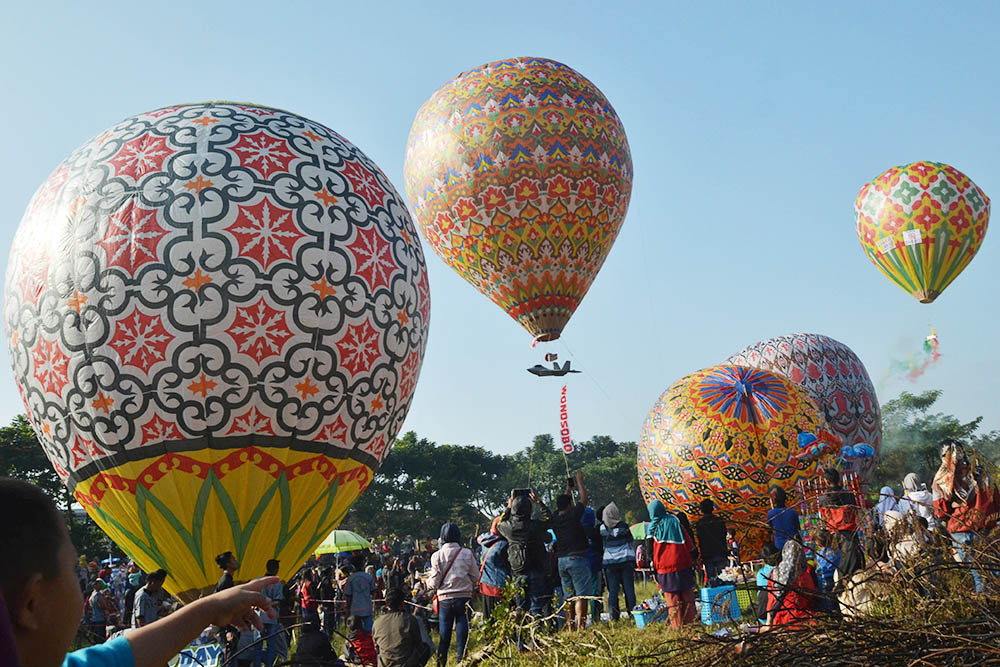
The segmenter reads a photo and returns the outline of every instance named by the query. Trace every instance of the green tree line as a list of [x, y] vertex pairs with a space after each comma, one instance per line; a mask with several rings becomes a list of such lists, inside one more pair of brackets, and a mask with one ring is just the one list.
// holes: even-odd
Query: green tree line
[[[401, 535], [435, 537], [443, 521], [457, 521], [467, 536], [487, 528], [492, 518], [503, 511], [512, 488], [532, 488], [551, 506], [564, 487], [567, 471], [582, 470], [593, 507], [614, 501], [630, 524], [647, 518], [636, 475], [636, 442], [618, 442], [608, 436], [597, 436], [575, 444], [575, 452], [565, 456], [550, 434], [537, 435], [528, 446], [512, 454], [497, 454], [475, 445], [439, 444], [410, 431], [399, 438], [364, 494], [353, 505], [341, 526], [368, 536]], [[938, 443], [949, 437], [971, 444], [978, 459], [996, 464], [1000, 455], [1000, 431], [982, 432], [980, 417], [967, 421], [933, 410], [942, 392], [932, 389], [919, 394], [903, 393], [883, 406], [883, 437], [881, 454], [869, 484], [875, 490], [887, 484], [899, 492], [902, 478], [912, 471], [929, 485], [938, 464]], [[92, 557], [116, 550], [93, 522], [72, 509], [72, 498], [53, 471], [23, 414], [0, 430], [0, 474], [29, 480], [45, 489], [66, 513], [73, 540], [80, 552]]]

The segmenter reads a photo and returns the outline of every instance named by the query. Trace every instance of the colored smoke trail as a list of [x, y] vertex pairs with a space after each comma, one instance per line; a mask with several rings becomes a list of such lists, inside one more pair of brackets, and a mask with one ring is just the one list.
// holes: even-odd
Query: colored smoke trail
[[925, 374], [927, 370], [941, 359], [940, 344], [935, 327], [930, 328], [931, 333], [925, 338], [919, 352], [912, 349], [912, 344], [904, 344], [897, 347], [897, 351], [890, 358], [888, 367], [881, 375], [879, 382], [880, 388], [884, 387], [887, 383], [898, 380], [906, 380], [913, 384]]

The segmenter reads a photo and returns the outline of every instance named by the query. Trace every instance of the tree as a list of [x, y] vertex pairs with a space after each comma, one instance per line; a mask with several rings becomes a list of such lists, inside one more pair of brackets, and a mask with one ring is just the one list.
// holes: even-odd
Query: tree
[[879, 487], [886, 485], [898, 487], [906, 473], [913, 472], [928, 485], [939, 465], [939, 444], [946, 439], [956, 439], [996, 453], [1000, 435], [995, 432], [984, 435], [976, 436], [982, 417], [964, 423], [954, 416], [929, 412], [943, 392], [939, 390], [929, 390], [917, 395], [905, 391], [897, 398], [889, 401], [882, 406], [883, 432], [881, 453], [872, 478], [872, 486]]
[[426, 439], [418, 439], [416, 433], [408, 432], [398, 440], [366, 491], [351, 509], [344, 523], [367, 535], [379, 536], [389, 533], [423, 535], [436, 535], [443, 521], [455, 521], [466, 533], [485, 526], [506, 505], [509, 459], [474, 446], [438, 445]]
[[38, 441], [27, 417], [23, 414], [15, 416], [10, 425], [0, 428], [0, 474], [32, 483], [38, 486], [50, 496], [65, 516], [71, 540], [79, 553], [94, 557], [109, 553], [120, 557], [122, 553], [89, 517], [81, 512], [73, 512], [73, 498], [55, 472]]

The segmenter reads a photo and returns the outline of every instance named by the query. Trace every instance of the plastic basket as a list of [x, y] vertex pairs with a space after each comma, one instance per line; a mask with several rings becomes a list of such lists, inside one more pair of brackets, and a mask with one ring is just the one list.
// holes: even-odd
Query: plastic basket
[[741, 608], [735, 586], [727, 585], [700, 589], [701, 611], [701, 620], [703, 624], [709, 625], [738, 620], [741, 618]]
[[647, 611], [633, 611], [631, 612], [634, 618], [637, 628], [640, 629], [644, 628], [649, 623], [650, 623], [655, 613], [653, 610], [649, 610]]
[[736, 591], [737, 600], [740, 609], [746, 609], [752, 605], [751, 597], [751, 591], [746, 588], [738, 588]]

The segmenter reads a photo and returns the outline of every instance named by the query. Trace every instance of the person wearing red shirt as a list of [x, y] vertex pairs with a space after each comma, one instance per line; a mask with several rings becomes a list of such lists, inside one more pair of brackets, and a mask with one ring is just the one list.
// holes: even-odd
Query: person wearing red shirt
[[314, 574], [312, 570], [307, 568], [302, 572], [302, 582], [299, 592], [302, 620], [303, 622], [313, 624], [319, 627], [318, 602], [315, 595], [316, 589], [316, 585], [314, 582]]
[[690, 533], [685, 530], [676, 516], [667, 512], [661, 501], [653, 500], [647, 506], [651, 521], [648, 532], [652, 539], [653, 567], [659, 588], [665, 599], [668, 607], [671, 625], [677, 627], [695, 621], [694, 593], [695, 580], [693, 560], [698, 554]]

